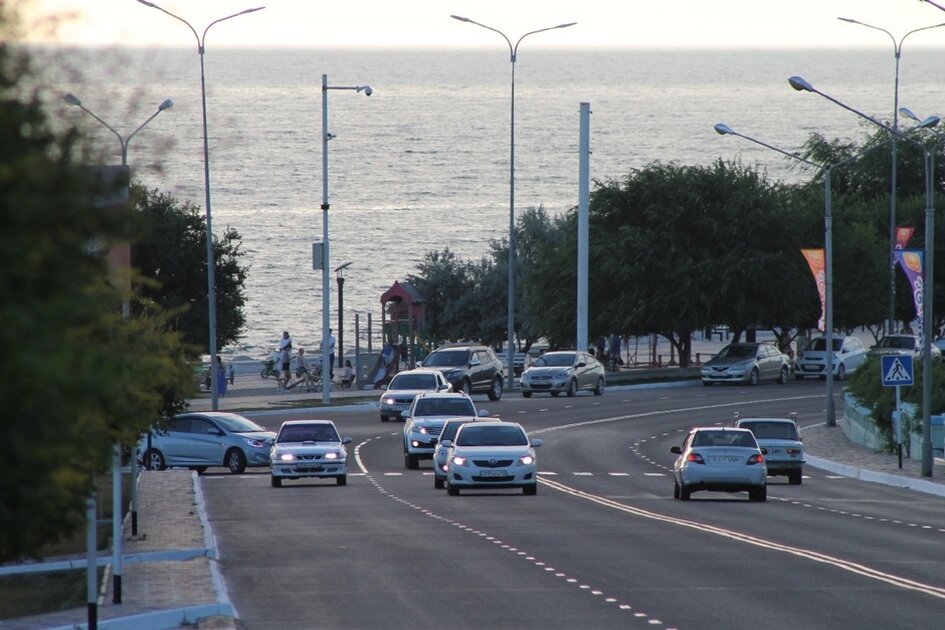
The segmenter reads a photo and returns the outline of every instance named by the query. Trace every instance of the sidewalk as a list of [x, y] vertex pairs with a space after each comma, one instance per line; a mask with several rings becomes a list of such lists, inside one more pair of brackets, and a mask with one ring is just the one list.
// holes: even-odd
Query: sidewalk
[[[216, 542], [207, 524], [200, 487], [196, 474], [185, 470], [170, 470], [159, 472], [142, 472], [139, 488], [139, 535], [132, 539], [126, 518], [122, 584], [123, 604], [112, 605], [112, 574], [106, 573], [105, 593], [99, 598], [98, 623], [100, 628], [138, 630], [158, 630], [188, 627], [209, 629], [240, 628], [238, 616], [228, 599], [224, 579], [218, 570]], [[920, 460], [905, 459], [900, 470], [897, 456], [855, 445], [843, 433], [841, 427], [814, 425], [802, 430], [808, 465], [842, 475], [945, 497], [945, 464], [940, 458], [935, 461], [932, 478], [922, 478]], [[219, 398], [220, 410], [271, 409], [321, 403], [321, 392], [281, 393], [272, 381], [246, 376], [238, 379], [226, 397]], [[0, 621], [0, 630], [16, 630], [84, 628], [88, 611], [83, 607], [32, 617]], [[379, 391], [333, 391], [330, 399], [348, 402], [377, 401]], [[211, 401], [208, 393], [192, 401], [191, 410], [209, 409]], [[155, 556], [145, 557], [149, 552], [162, 554], [154, 561]]]

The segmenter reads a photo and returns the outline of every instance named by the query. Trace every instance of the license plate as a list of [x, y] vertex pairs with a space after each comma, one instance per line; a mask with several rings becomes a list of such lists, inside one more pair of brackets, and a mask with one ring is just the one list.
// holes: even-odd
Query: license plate
[[507, 476], [506, 471], [502, 470], [483, 470], [479, 473], [481, 477], [503, 477]]
[[314, 466], [299, 466], [298, 469], [301, 472], [320, 472], [323, 470], [322, 467]]
[[710, 458], [713, 463], [720, 464], [736, 464], [741, 461], [741, 457], [737, 456], [713, 456]]

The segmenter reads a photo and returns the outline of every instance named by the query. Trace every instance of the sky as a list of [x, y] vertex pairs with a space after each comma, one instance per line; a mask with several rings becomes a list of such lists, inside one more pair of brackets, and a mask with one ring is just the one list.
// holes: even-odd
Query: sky
[[[190, 22], [199, 34], [214, 20], [265, 4], [266, 9], [216, 24], [207, 36], [207, 46], [346, 48], [483, 48], [506, 45], [499, 35], [476, 26], [450, 19], [451, 14], [461, 15], [504, 32], [514, 42], [526, 32], [575, 21], [574, 27], [530, 36], [529, 46], [545, 48], [744, 48], [891, 47], [894, 41], [884, 32], [836, 20], [844, 16], [888, 30], [897, 41], [911, 30], [945, 22], [945, 12], [924, 0], [587, 0], [575, 1], [548, 0], [154, 0], [156, 4]], [[86, 45], [187, 46], [197, 43], [194, 34], [182, 23], [135, 0], [13, 0], [20, 8], [27, 40]], [[908, 45], [934, 47], [945, 45], [945, 27], [909, 35]], [[945, 0], [933, 0], [944, 7]]]

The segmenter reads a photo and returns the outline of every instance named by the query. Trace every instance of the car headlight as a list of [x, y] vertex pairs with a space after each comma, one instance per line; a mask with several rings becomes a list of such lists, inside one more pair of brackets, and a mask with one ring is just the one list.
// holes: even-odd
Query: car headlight
[[525, 455], [519, 458], [519, 465], [531, 465], [535, 463], [535, 456], [528, 454], [530, 455]]
[[450, 463], [457, 466], [465, 466], [467, 462], [467, 458], [463, 456], [455, 455], [452, 459]]
[[411, 426], [411, 432], [414, 432], [423, 434], [427, 434], [429, 431], [428, 432], [428, 427], [421, 425], [415, 425]]
[[452, 380], [461, 376], [463, 372], [462, 370], [454, 369], [445, 372], [445, 376], [448, 380]]
[[383, 403], [385, 404], [392, 405], [396, 402], [393, 398], [388, 397], [383, 399]]
[[278, 461], [291, 462], [296, 460], [296, 456], [291, 453], [279, 453], [277, 456]]
[[243, 440], [250, 446], [254, 448], [264, 448], [267, 444], [266, 440], [261, 440], [252, 438], [244, 437]]
[[570, 375], [570, 371], [571, 370], [567, 369], [561, 371], [556, 374], [556, 378], [566, 378]]
[[337, 460], [342, 458], [342, 453], [336, 451], [327, 452], [324, 456], [326, 460]]

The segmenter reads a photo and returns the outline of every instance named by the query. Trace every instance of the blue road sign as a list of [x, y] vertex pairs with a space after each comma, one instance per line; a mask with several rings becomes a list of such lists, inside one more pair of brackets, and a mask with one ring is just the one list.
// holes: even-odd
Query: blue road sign
[[886, 355], [881, 357], [881, 371], [882, 385], [887, 387], [898, 386], [910, 386], [914, 384], [913, 356], [908, 355]]

